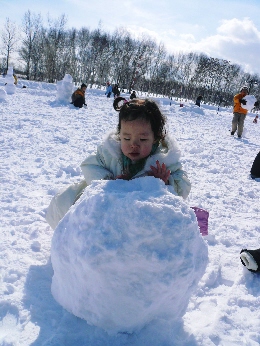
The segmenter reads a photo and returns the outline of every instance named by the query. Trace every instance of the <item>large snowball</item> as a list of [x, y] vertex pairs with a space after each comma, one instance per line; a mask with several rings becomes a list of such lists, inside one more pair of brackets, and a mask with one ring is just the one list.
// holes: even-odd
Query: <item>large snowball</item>
[[12, 84], [8, 83], [5, 85], [5, 89], [6, 93], [12, 95], [10, 94], [15, 94], [16, 90], [16, 88], [15, 84]]
[[4, 89], [0, 89], [0, 102], [3, 101], [7, 100], [6, 99], [7, 94], [5, 90]]
[[241, 104], [241, 107], [248, 110], [249, 111], [251, 111], [254, 107], [254, 105], [256, 101], [256, 99], [254, 95], [246, 95], [243, 99], [247, 101], [246, 104], [246, 105]]
[[56, 300], [66, 309], [91, 324], [102, 328], [111, 333], [136, 331], [155, 318], [179, 320], [185, 312], [191, 294], [204, 272], [207, 262], [207, 247], [199, 232], [195, 214], [180, 197], [175, 195], [172, 187], [168, 187], [159, 179], [145, 177], [129, 181], [120, 180], [112, 181], [96, 181], [87, 187], [81, 198], [70, 210], [56, 228], [52, 242], [51, 257], [54, 273], [52, 284], [52, 293]]

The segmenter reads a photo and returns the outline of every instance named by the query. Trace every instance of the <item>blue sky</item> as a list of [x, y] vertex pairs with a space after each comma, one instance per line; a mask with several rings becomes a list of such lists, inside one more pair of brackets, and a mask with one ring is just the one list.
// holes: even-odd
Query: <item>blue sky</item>
[[157, 43], [163, 41], [169, 53], [179, 51], [185, 52], [194, 51], [203, 52], [213, 57], [222, 58], [241, 65], [247, 72], [260, 74], [259, 56], [260, 52], [260, 0], [221, 0], [217, 2], [209, 0], [178, 0], [162, 0], [158, 1], [138, 0], [105, 0], [57, 0], [53, 1], [47, 0], [41, 1], [33, 0], [0, 0], [1, 7], [0, 20], [0, 31], [7, 17], [18, 24], [21, 24], [23, 15], [28, 9], [35, 14], [41, 13], [42, 17], [46, 20], [48, 12], [52, 19], [65, 14], [67, 18], [67, 28], [73, 27], [80, 28], [84, 26], [93, 29], [97, 28], [101, 20], [103, 29], [112, 32], [117, 28], [124, 27], [138, 38], [144, 32], [155, 39]]

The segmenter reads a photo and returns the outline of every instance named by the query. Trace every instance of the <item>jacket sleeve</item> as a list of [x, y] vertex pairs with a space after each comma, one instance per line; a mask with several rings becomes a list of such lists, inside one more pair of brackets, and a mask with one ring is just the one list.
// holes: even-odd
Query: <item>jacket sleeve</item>
[[169, 178], [169, 184], [172, 185], [177, 194], [185, 199], [187, 198], [190, 192], [191, 188], [191, 184], [188, 178], [188, 177], [187, 173], [183, 170], [181, 165], [179, 162], [178, 166], [179, 166], [177, 169], [176, 165], [168, 167], [167, 168], [171, 170], [171, 174]]
[[242, 107], [241, 106], [240, 99], [241, 101], [242, 95], [240, 93], [236, 95], [235, 95], [233, 99], [234, 105], [233, 112], [241, 113], [243, 114], [247, 114], [247, 109], [246, 109]]
[[91, 155], [84, 160], [81, 165], [82, 172], [83, 174], [87, 184], [90, 184], [92, 180], [103, 180], [101, 179], [109, 180], [114, 179], [114, 177], [113, 173], [106, 168], [106, 162], [102, 152], [102, 146], [99, 146], [97, 150], [97, 154], [95, 155]]
[[236, 108], [240, 106], [240, 100], [242, 96], [241, 94], [236, 94], [238, 95], [235, 95], [233, 100], [234, 102], [234, 107], [236, 107]]
[[71, 185], [64, 189], [60, 191], [52, 198], [51, 202], [46, 211], [45, 219], [54, 230], [59, 222], [64, 216], [72, 205], [77, 201], [83, 192], [87, 185], [84, 179], [81, 182]]

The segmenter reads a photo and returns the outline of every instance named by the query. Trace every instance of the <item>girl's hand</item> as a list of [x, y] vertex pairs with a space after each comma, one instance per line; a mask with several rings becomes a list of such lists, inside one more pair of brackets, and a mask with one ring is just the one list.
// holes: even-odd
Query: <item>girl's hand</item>
[[163, 162], [161, 166], [158, 160], [156, 162], [156, 166], [158, 167], [150, 166], [151, 170], [148, 175], [150, 176], [154, 176], [155, 178], [159, 178], [163, 180], [166, 183], [164, 184], [168, 184], [168, 180], [171, 172], [170, 170], [167, 170], [166, 166]]

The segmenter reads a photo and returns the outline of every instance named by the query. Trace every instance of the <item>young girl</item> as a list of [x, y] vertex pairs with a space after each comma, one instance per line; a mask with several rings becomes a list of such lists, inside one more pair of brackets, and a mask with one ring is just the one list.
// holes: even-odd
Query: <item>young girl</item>
[[[117, 131], [109, 135], [105, 140], [97, 149], [97, 154], [90, 156], [84, 160], [81, 166], [82, 171], [87, 184], [90, 184], [92, 180], [103, 179], [131, 179], [146, 175], [150, 175], [162, 179], [165, 183], [173, 186], [177, 194], [185, 198], [188, 196], [191, 186], [186, 173], [182, 169], [181, 163], [179, 162], [180, 152], [175, 141], [165, 134], [165, 119], [155, 102], [147, 99], [135, 99], [128, 101], [119, 96], [114, 102], [114, 106], [115, 110], [119, 111], [119, 119]], [[118, 106], [124, 101], [122, 107]]]
[[[190, 191], [191, 185], [186, 173], [182, 168], [180, 161], [180, 152], [174, 139], [166, 135], [165, 126], [165, 119], [157, 105], [154, 101], [147, 99], [135, 99], [128, 101], [121, 97], [115, 99], [113, 106], [119, 113], [119, 120], [117, 128], [115, 132], [109, 134], [105, 140], [97, 149], [97, 153], [86, 158], [81, 165], [81, 167], [85, 180], [73, 190], [71, 187], [60, 194], [54, 197], [48, 210], [46, 218], [50, 225], [55, 228], [60, 219], [65, 215], [69, 208], [76, 200], [75, 195], [83, 191], [85, 187], [95, 180], [103, 179], [107, 180], [118, 179], [124, 179], [128, 180], [145, 176], [153, 176], [162, 180], [167, 185], [172, 185], [177, 195], [186, 198]], [[72, 193], [68, 193], [69, 189]]]

